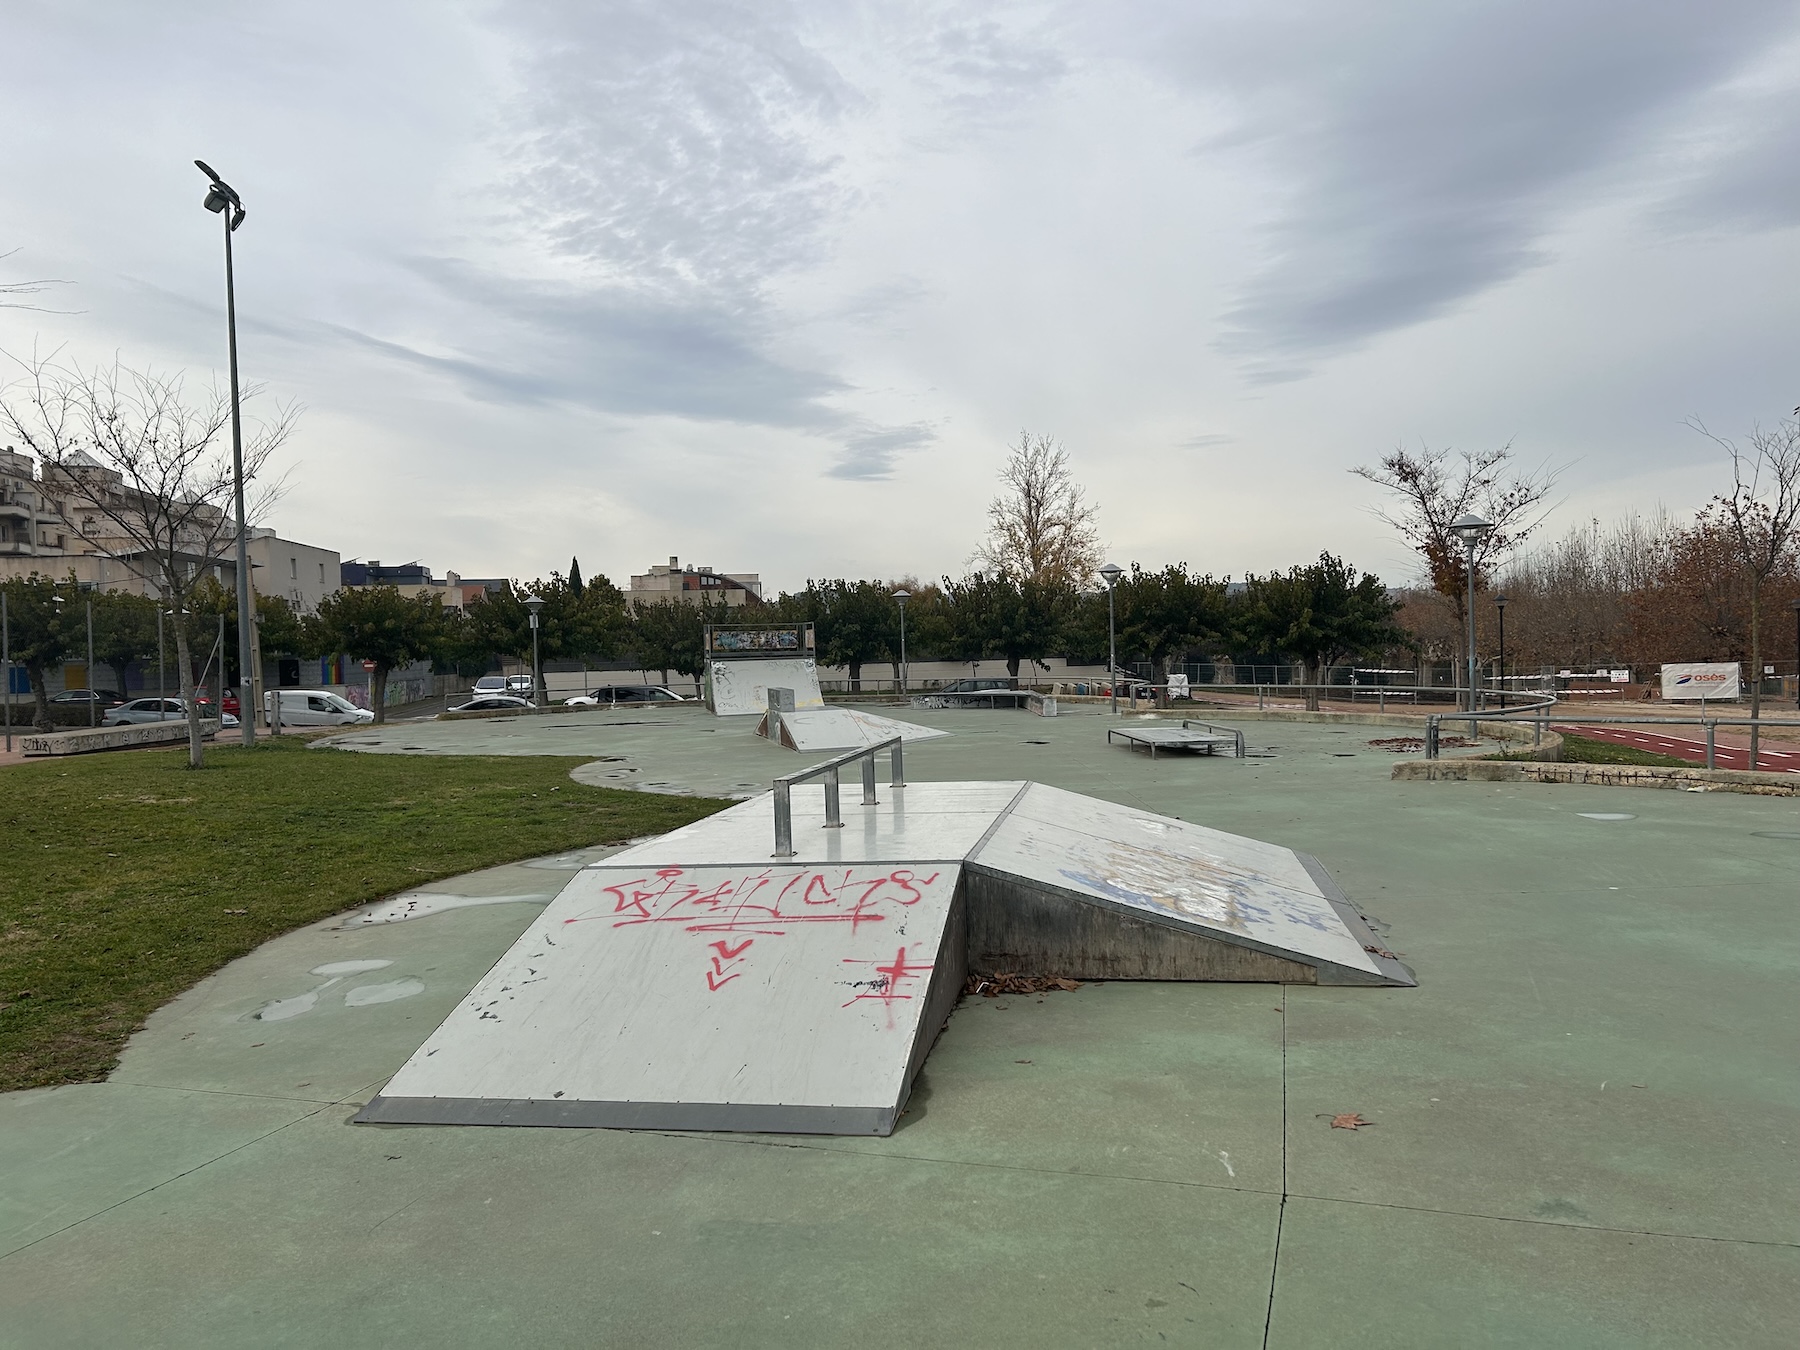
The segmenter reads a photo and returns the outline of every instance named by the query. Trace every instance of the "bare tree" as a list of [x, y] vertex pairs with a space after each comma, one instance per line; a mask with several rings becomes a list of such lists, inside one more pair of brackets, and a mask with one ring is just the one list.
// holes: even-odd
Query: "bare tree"
[[[0, 392], [0, 425], [9, 428], [39, 460], [46, 486], [65, 495], [84, 535], [110, 555], [130, 565], [156, 589], [164, 606], [178, 613], [187, 610], [197, 588], [219, 567], [234, 535], [232, 457], [227, 429], [231, 413], [229, 396], [216, 388], [190, 402], [180, 377], [114, 367], [89, 371], [47, 360], [14, 358], [25, 374]], [[288, 405], [266, 423], [249, 425], [243, 449], [245, 484], [252, 483], [293, 429], [298, 410]], [[203, 755], [186, 623], [174, 623], [181, 694], [188, 707], [190, 766], [200, 767]], [[264, 509], [279, 491], [280, 483], [264, 488], [257, 506]]]
[[[9, 282], [0, 282], [0, 297], [35, 296], [50, 287], [71, 284], [62, 280], [42, 278], [32, 280]], [[65, 311], [54, 311], [35, 304], [28, 304], [12, 298], [0, 298], [0, 308], [12, 308], [45, 313], [59, 313]], [[14, 249], [0, 255], [1, 262], [20, 250]]]
[[1357, 466], [1351, 472], [1394, 493], [1400, 499], [1397, 511], [1376, 510], [1377, 516], [1395, 529], [1424, 562], [1431, 588], [1449, 602], [1459, 622], [1466, 621], [1467, 555], [1465, 546], [1450, 533], [1450, 525], [1465, 513], [1476, 512], [1495, 526], [1477, 546], [1474, 557], [1476, 589], [1486, 588], [1495, 567], [1534, 534], [1547, 512], [1538, 510], [1556, 482], [1557, 471], [1546, 466], [1530, 474], [1512, 471], [1510, 443], [1493, 450], [1456, 452], [1457, 464], [1451, 462], [1451, 449], [1409, 451], [1400, 446], [1373, 466]]
[[1075, 481], [1065, 452], [1053, 438], [1022, 431], [1019, 443], [1009, 447], [1009, 458], [1000, 475], [1005, 490], [990, 503], [988, 537], [973, 557], [977, 563], [1016, 582], [1062, 583], [1080, 589], [1088, 586], [1103, 557], [1095, 520], [1098, 508], [1087, 501], [1084, 491]]
[[1744, 448], [1709, 431], [1697, 418], [1687, 424], [1722, 448], [1730, 458], [1733, 481], [1731, 494], [1716, 496], [1708, 509], [1724, 526], [1736, 562], [1748, 591], [1752, 718], [1759, 718], [1762, 677], [1760, 638], [1761, 601], [1767, 581], [1790, 564], [1800, 538], [1796, 532], [1800, 524], [1800, 421], [1784, 419], [1771, 429], [1754, 425]]

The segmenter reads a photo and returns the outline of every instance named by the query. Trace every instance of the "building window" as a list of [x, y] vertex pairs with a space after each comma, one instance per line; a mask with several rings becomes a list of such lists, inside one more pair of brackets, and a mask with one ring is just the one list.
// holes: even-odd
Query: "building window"
[[291, 579], [297, 579], [297, 558], [290, 557]]
[[319, 580], [321, 584], [324, 584], [326, 580], [325, 571], [325, 564], [321, 561], [319, 564]]

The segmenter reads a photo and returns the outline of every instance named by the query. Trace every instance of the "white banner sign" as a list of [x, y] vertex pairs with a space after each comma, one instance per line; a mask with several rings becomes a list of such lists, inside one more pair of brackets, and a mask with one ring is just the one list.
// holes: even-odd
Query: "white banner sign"
[[1662, 693], [1663, 699], [1735, 699], [1741, 696], [1740, 667], [1735, 663], [1668, 663], [1661, 666]]

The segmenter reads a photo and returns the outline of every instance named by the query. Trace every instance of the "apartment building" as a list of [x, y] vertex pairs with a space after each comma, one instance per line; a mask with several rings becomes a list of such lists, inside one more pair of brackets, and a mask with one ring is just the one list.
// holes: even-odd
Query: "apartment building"
[[508, 586], [506, 578], [464, 578], [454, 571], [447, 571], [442, 579], [434, 578], [431, 569], [415, 561], [398, 565], [383, 565], [379, 560], [349, 560], [340, 565], [341, 584], [348, 588], [393, 586], [405, 596], [427, 594], [436, 595], [447, 608], [461, 609], [488, 593]]
[[667, 565], [653, 565], [645, 575], [632, 575], [626, 598], [628, 604], [659, 603], [673, 600], [693, 604], [712, 602], [734, 607], [752, 606], [763, 602], [762, 585], [759, 574], [727, 574], [692, 564], [682, 565], [678, 556], [671, 556]]

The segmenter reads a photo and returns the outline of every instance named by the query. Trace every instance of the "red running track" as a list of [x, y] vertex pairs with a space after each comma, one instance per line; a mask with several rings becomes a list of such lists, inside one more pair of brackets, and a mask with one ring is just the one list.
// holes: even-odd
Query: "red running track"
[[[1625, 727], [1566, 724], [1557, 726], [1555, 730], [1679, 758], [1698, 765], [1705, 765], [1705, 740], [1681, 738]], [[1774, 749], [1765, 741], [1759, 749], [1757, 768], [1765, 772], [1800, 772], [1800, 751]], [[1749, 748], [1719, 744], [1715, 748], [1715, 767], [1746, 770], [1751, 767]]]

